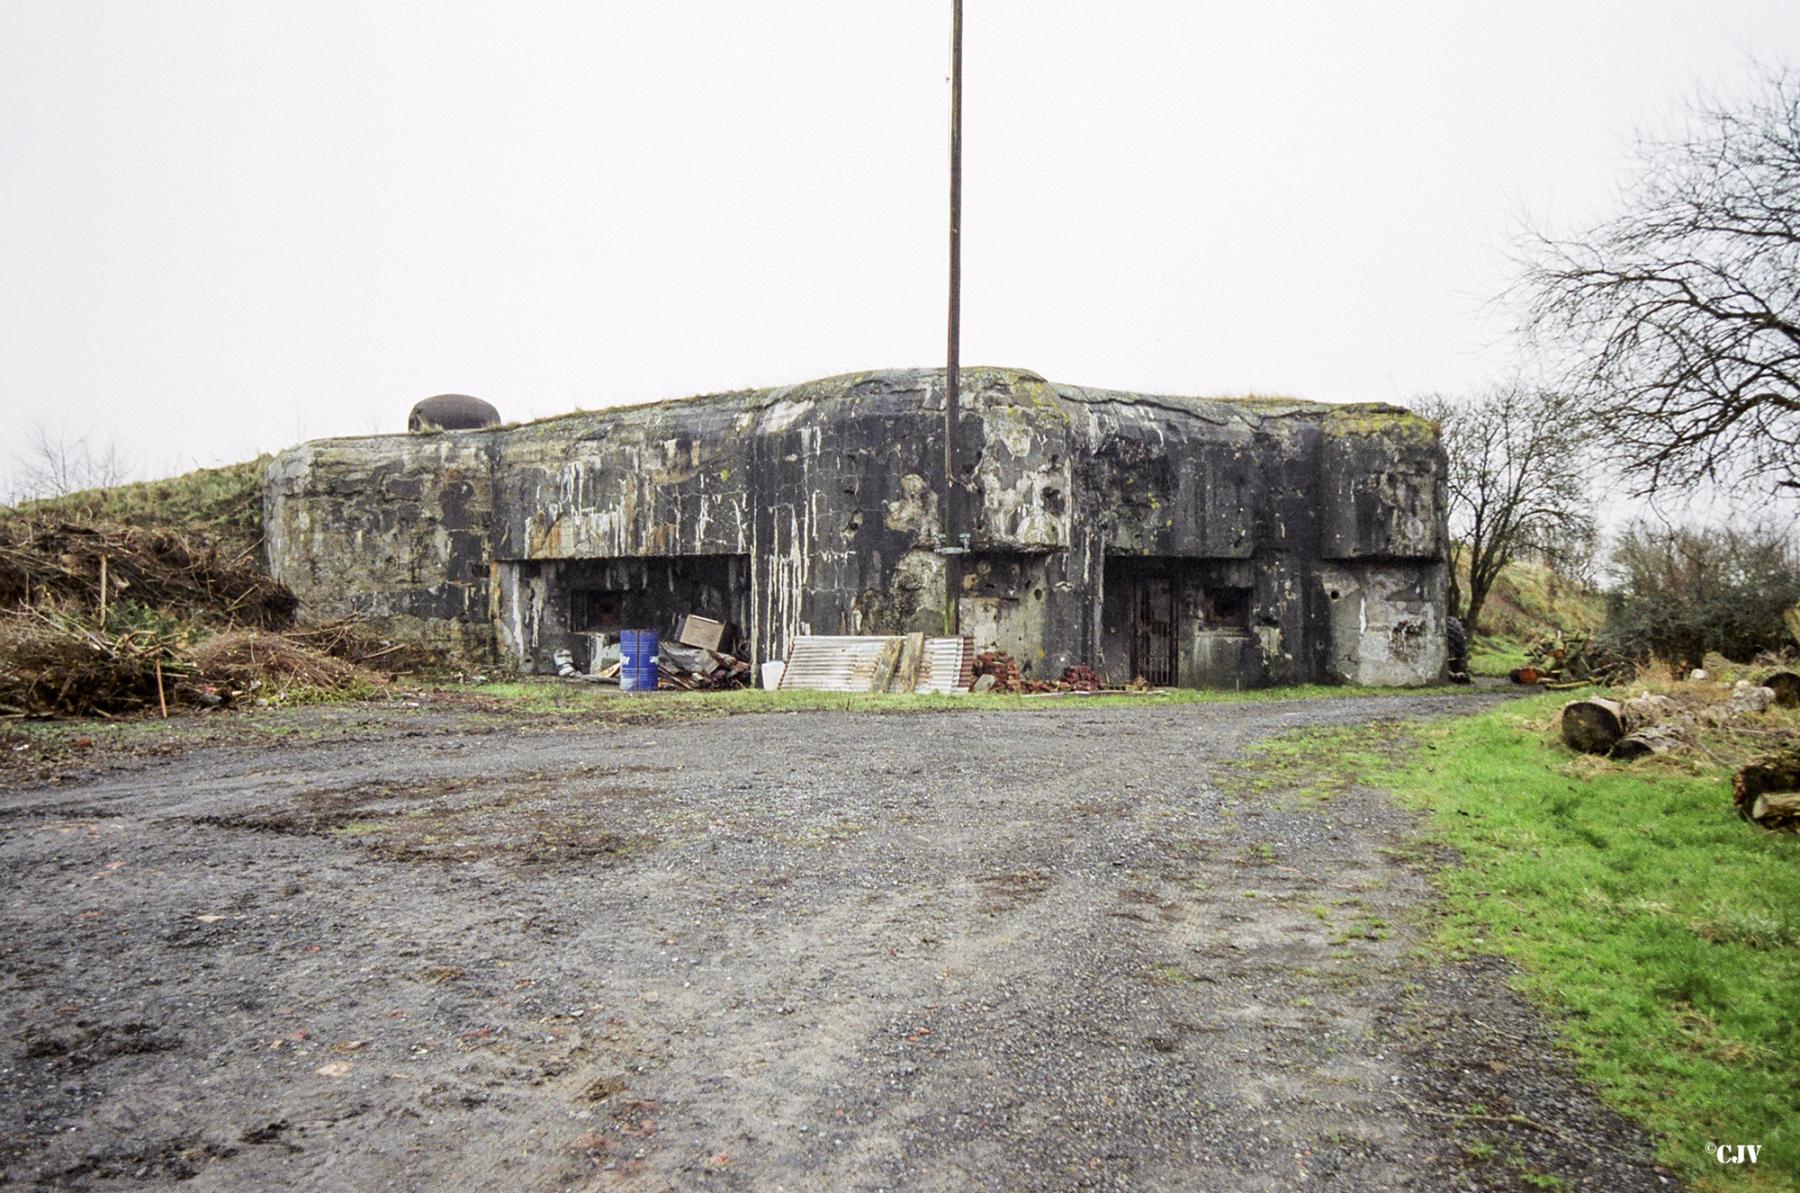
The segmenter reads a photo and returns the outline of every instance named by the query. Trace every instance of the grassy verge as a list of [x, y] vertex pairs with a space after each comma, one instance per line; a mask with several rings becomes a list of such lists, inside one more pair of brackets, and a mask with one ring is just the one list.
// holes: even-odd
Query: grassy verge
[[[1800, 1004], [1800, 836], [1771, 834], [1738, 820], [1731, 807], [1726, 764], [1699, 762], [1636, 769], [1574, 756], [1553, 735], [1561, 696], [1544, 696], [1416, 731], [1410, 747], [1396, 750], [1366, 733], [1308, 734], [1269, 746], [1269, 760], [1308, 775], [1314, 784], [1352, 781], [1383, 786], [1426, 814], [1426, 834], [1462, 857], [1437, 877], [1445, 900], [1435, 943], [1452, 954], [1499, 953], [1518, 963], [1520, 991], [1555, 1014], [1581, 1071], [1611, 1103], [1650, 1127], [1659, 1136], [1661, 1160], [1705, 1189], [1792, 1189], [1800, 1186]], [[1756, 1167], [1718, 1165], [1712, 1145], [1762, 1144]]]
[[[1599, 593], [1531, 560], [1516, 560], [1501, 571], [1487, 597], [1476, 633], [1525, 642], [1537, 642], [1558, 632], [1570, 634], [1589, 634], [1600, 628], [1605, 622], [1605, 602]], [[1468, 591], [1467, 548], [1460, 543], [1455, 548], [1456, 565], [1464, 594]]]
[[1076, 707], [1134, 707], [1377, 696], [1430, 695], [1466, 691], [1449, 685], [1412, 689], [1311, 685], [1230, 691], [1178, 689], [1153, 693], [1038, 696], [998, 694], [857, 694], [749, 689], [714, 692], [659, 691], [651, 693], [623, 693], [610, 685], [589, 685], [549, 679], [525, 679], [481, 684], [455, 690], [506, 701], [528, 711], [563, 712], [629, 713], [633, 718], [677, 720], [720, 715], [822, 711], [893, 713], [952, 711], [1026, 711]]
[[1480, 635], [1471, 642], [1469, 654], [1470, 672], [1475, 675], [1505, 677], [1514, 669], [1525, 666], [1529, 660], [1525, 646], [1516, 639], [1500, 636]]

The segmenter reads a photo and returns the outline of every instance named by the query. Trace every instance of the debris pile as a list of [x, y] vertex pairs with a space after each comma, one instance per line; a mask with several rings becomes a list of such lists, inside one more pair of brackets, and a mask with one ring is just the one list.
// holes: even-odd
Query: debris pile
[[[690, 614], [681, 620], [681, 631], [674, 642], [658, 638], [657, 686], [678, 690], [725, 690], [749, 686], [752, 668], [748, 661], [722, 648], [734, 638], [732, 627], [725, 623]], [[618, 683], [623, 666], [620, 635], [611, 631], [591, 633], [586, 674], [576, 666], [574, 652], [567, 649], [556, 651], [553, 657], [559, 676], [591, 682]]]
[[1016, 659], [1006, 652], [987, 651], [976, 656], [974, 667], [975, 682], [972, 690], [1029, 695], [1076, 694], [1091, 694], [1106, 691], [1152, 691], [1151, 685], [1141, 680], [1121, 688], [1107, 688], [1092, 667], [1084, 664], [1066, 667], [1058, 680], [1035, 680], [1024, 677]]
[[375, 641], [348, 619], [296, 628], [294, 595], [263, 571], [255, 541], [239, 535], [20, 512], [0, 515], [0, 716], [113, 715], [149, 709], [166, 716], [171, 706], [219, 707], [247, 697], [263, 702], [287, 699], [309, 691], [344, 693], [384, 681], [372, 668], [392, 671], [421, 665], [428, 658], [420, 648]]
[[1800, 743], [1790, 743], [1783, 748], [1756, 758], [1737, 771], [1733, 779], [1734, 804], [1740, 816], [1771, 830], [1800, 831]]
[[254, 629], [236, 629], [221, 633], [196, 644], [188, 653], [197, 680], [216, 689], [213, 694], [228, 704], [236, 696], [278, 691], [285, 692], [298, 688], [343, 692], [362, 684], [380, 683], [380, 678], [356, 664], [309, 647], [298, 636]]
[[[1717, 659], [1712, 668], [1695, 668], [1688, 679], [1659, 684], [1661, 690], [1638, 689], [1618, 698], [1597, 695], [1569, 702], [1560, 712], [1557, 726], [1563, 743], [1580, 753], [1603, 756], [1614, 763], [1630, 763], [1667, 756], [1673, 766], [1689, 769], [1741, 764], [1732, 780], [1734, 806], [1741, 817], [1767, 828], [1800, 831], [1800, 731], [1790, 710], [1800, 706], [1800, 675], [1783, 669], [1754, 679], [1729, 677], [1741, 668]], [[1723, 672], [1723, 682], [1711, 678]]]
[[973, 690], [979, 692], [1021, 693], [1027, 690], [1020, 668], [1015, 658], [1006, 652], [988, 651], [976, 655], [974, 668], [975, 680]]
[[414, 673], [442, 667], [445, 661], [443, 656], [416, 642], [390, 640], [373, 635], [366, 624], [353, 618], [342, 618], [288, 627], [280, 632], [286, 639], [313, 652], [350, 663], [364, 669], [390, 674]]
[[135, 627], [112, 631], [51, 604], [0, 610], [0, 714], [109, 714], [166, 705], [171, 683], [189, 672], [184, 656], [185, 636], [162, 627]]
[[1104, 689], [1098, 676], [1089, 665], [1076, 665], [1065, 669], [1061, 682], [1068, 690], [1083, 692], [1096, 692]]
[[254, 551], [235, 555], [206, 539], [163, 528], [147, 528], [111, 523], [78, 523], [17, 515], [0, 522], [0, 606], [15, 607], [67, 603], [100, 611], [124, 602], [184, 616], [203, 615], [270, 629], [290, 625], [298, 604], [293, 594], [267, 575]]
[[1740, 680], [1728, 688], [1694, 681], [1666, 693], [1639, 691], [1623, 701], [1597, 696], [1572, 701], [1561, 710], [1560, 731], [1564, 742], [1577, 752], [1606, 755], [1615, 760], [1626, 761], [1695, 745], [1697, 730], [1736, 728], [1747, 724], [1779, 703], [1775, 688], [1766, 684]]
[[1603, 686], [1631, 682], [1636, 676], [1636, 665], [1626, 656], [1593, 643], [1585, 637], [1565, 637], [1559, 634], [1538, 643], [1527, 650], [1527, 665], [1511, 670], [1509, 677], [1516, 684], [1541, 686], [1549, 690], [1570, 690], [1588, 685]]
[[680, 690], [724, 690], [749, 686], [751, 668], [749, 663], [734, 656], [703, 648], [674, 646], [664, 643], [658, 658], [659, 683]]

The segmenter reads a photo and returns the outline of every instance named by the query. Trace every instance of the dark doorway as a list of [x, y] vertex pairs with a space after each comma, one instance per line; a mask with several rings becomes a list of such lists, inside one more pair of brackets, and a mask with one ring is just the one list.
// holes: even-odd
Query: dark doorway
[[562, 560], [553, 582], [552, 600], [562, 626], [572, 633], [614, 635], [625, 629], [651, 630], [672, 639], [687, 613], [741, 627], [748, 621], [749, 557], [723, 554]]
[[1176, 684], [1179, 654], [1174, 580], [1167, 576], [1140, 576], [1135, 578], [1131, 600], [1131, 668], [1134, 678], [1141, 678], [1154, 685], [1171, 686]]

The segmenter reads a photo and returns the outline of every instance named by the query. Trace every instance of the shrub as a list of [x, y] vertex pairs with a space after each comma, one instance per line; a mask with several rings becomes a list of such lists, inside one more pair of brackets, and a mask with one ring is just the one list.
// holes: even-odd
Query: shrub
[[1779, 649], [1789, 644], [1781, 613], [1800, 601], [1800, 555], [1790, 528], [1769, 523], [1748, 528], [1654, 527], [1637, 522], [1620, 535], [1610, 559], [1618, 584], [1609, 597], [1608, 622], [1602, 637], [1608, 646], [1643, 659], [1653, 654], [1674, 660], [1686, 667], [1697, 666], [1707, 653], [1715, 651], [1734, 661], [1747, 662], [1761, 651]]

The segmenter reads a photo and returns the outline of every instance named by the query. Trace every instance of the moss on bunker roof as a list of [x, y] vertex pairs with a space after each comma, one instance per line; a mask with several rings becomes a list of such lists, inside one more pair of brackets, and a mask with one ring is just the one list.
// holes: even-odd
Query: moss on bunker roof
[[[994, 366], [966, 366], [961, 373], [965, 402], [1056, 407], [1058, 402], [1099, 405], [1110, 404], [1158, 408], [1215, 421], [1250, 422], [1299, 416], [1325, 419], [1329, 432], [1346, 435], [1386, 433], [1429, 434], [1432, 424], [1400, 407], [1380, 403], [1332, 404], [1278, 395], [1254, 394], [1206, 396], [1160, 395], [1052, 382], [1031, 370]], [[735, 413], [759, 410], [784, 402], [856, 401], [877, 396], [916, 393], [941, 401], [945, 372], [941, 367], [873, 370], [840, 374], [783, 386], [742, 389], [592, 408], [476, 430], [424, 433], [467, 435], [511, 434], [533, 439], [577, 422], [644, 422], [682, 411], [723, 407]], [[385, 436], [352, 436], [359, 439]]]

